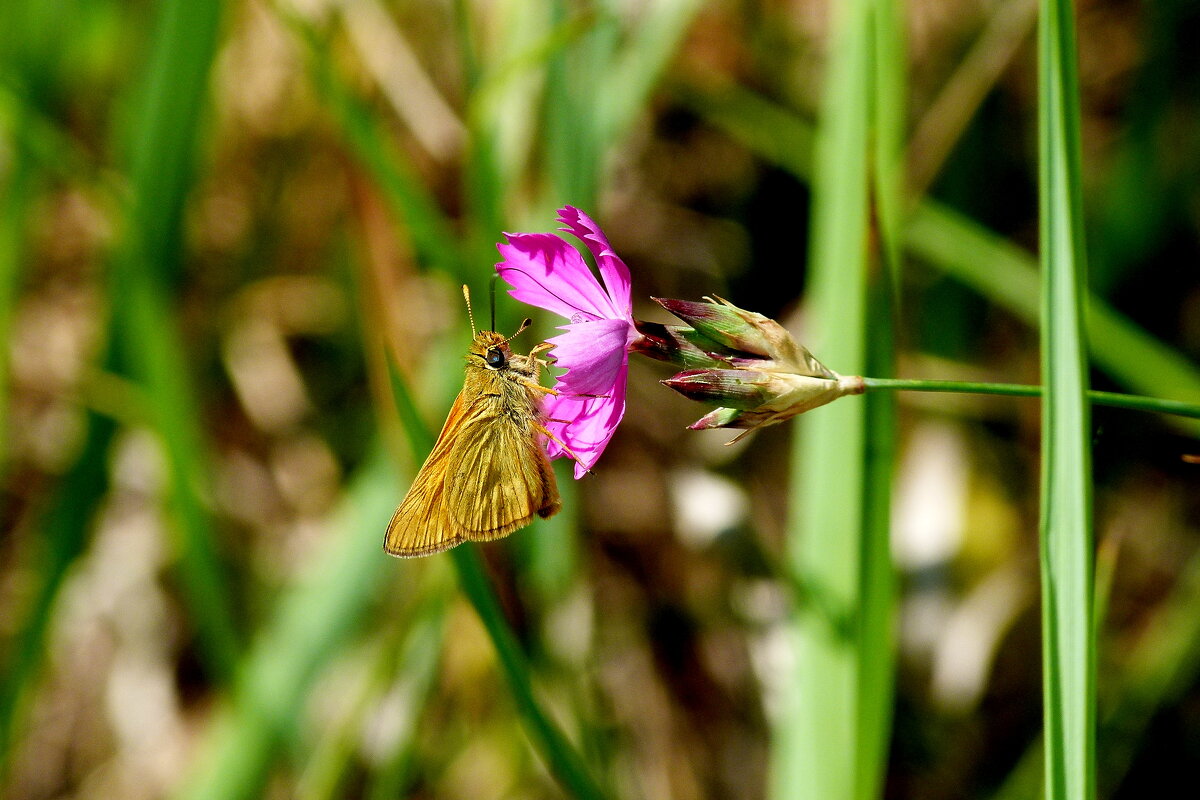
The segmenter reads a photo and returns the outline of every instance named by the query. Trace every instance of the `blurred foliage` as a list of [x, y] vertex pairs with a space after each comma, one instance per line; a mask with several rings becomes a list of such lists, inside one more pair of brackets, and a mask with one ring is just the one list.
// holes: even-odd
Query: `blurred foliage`
[[[612, 797], [767, 797], [774, 733], [794, 669], [794, 612], [816, 601], [782, 576], [805, 555], [787, 520], [804, 518], [792, 478], [792, 426], [777, 426], [727, 448], [728, 432], [685, 432], [699, 411], [658, 383], [667, 368], [634, 360], [626, 419], [594, 473], [577, 484], [561, 471], [565, 511], [493, 545], [405, 563], [381, 553], [382, 530], [459, 384], [468, 331], [458, 284], [484, 298], [502, 231], [551, 230], [554, 208], [575, 203], [596, 217], [633, 271], [636, 316], [668, 322], [648, 298], [717, 295], [785, 322], [835, 371], [836, 337], [894, 348], [896, 376], [1037, 383], [1037, 74], [1030, 0], [915, 0], [901, 5], [906, 48], [893, 69], [865, 77], [878, 124], [903, 137], [906, 184], [871, 183], [870, 193], [897, 191], [876, 250], [896, 276], [896, 318], [857, 312], [840, 321], [807, 294], [810, 213], [839, 185], [823, 155], [813, 169], [814, 121], [868, 101], [854, 92], [825, 98], [832, 4], [823, 2], [510, 2], [10, 0], [0, 5], [0, 737], [0, 797], [536, 798], [595, 792]], [[1038, 403], [1015, 398], [904, 394], [897, 397], [895, 476], [868, 466], [860, 478], [878, 521], [889, 511], [897, 615], [894, 663], [886, 636], [863, 638], [858, 655], [895, 686], [883, 793], [890, 797], [1038, 796], [1041, 718], [1037, 552]], [[1200, 64], [1189, 50], [1200, 20], [1194, 3], [1081, 0], [1077, 4], [1084, 227], [1092, 273], [1087, 319], [1095, 388], [1200, 400]], [[1098, 627], [1098, 796], [1122, 799], [1189, 782], [1200, 757], [1200, 448], [1194, 427], [1130, 410], [1092, 410]], [[529, 311], [499, 293], [496, 327], [505, 331]]]

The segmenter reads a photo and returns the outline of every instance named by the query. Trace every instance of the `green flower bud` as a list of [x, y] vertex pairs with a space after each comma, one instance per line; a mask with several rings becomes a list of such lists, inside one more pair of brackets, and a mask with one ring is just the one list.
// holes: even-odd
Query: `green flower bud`
[[718, 296], [701, 302], [654, 298], [661, 306], [693, 326], [698, 333], [734, 352], [725, 361], [759, 369], [775, 369], [836, 380], [836, 374], [826, 368], [802, 346], [798, 344], [787, 330], [777, 322], [760, 314], [741, 309]]
[[860, 377], [843, 377], [824, 366], [809, 351], [795, 341], [783, 326], [767, 317], [738, 308], [720, 298], [697, 302], [655, 298], [658, 303], [694, 328], [641, 323], [637, 326], [647, 343], [633, 348], [652, 356], [691, 368], [661, 382], [691, 399], [720, 406], [688, 427], [695, 429], [724, 427], [750, 430], [780, 422], [848, 394], [861, 394], [866, 388]]
[[[711, 301], [699, 302], [659, 298], [651, 298], [665, 309], [693, 327], [697, 331], [708, 338], [732, 350], [765, 357], [771, 357], [770, 344], [762, 330], [747, 313], [728, 304]], [[766, 320], [760, 315], [755, 314], [751, 316]]]
[[716, 403], [736, 409], [754, 409], [770, 399], [772, 375], [748, 370], [724, 369], [702, 369], [682, 372], [669, 379], [660, 382], [691, 399], [703, 402]]

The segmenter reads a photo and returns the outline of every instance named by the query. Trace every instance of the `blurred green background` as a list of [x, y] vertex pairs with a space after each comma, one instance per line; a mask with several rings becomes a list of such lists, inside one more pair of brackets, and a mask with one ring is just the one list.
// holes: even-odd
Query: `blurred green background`
[[[839, 334], [806, 334], [810, 212], [838, 183], [811, 183], [816, 117], [866, 106], [855, 93], [830, 94], [830, 2], [494, 2], [6, 0], [0, 11], [0, 797], [532, 798], [587, 794], [568, 767], [576, 762], [601, 796], [686, 799], [780, 797], [767, 775], [789, 771], [784, 698], [797, 657], [790, 620], [814, 599], [785, 578], [799, 501], [789, 423], [726, 448], [730, 433], [682, 430], [704, 411], [661, 386], [665, 365], [633, 360], [626, 419], [593, 475], [577, 483], [560, 471], [565, 510], [469, 557], [394, 561], [381, 552], [383, 529], [460, 383], [469, 330], [457, 286], [471, 285], [479, 320], [502, 231], [551, 231], [556, 207], [573, 203], [595, 217], [632, 270], [636, 316], [669, 322], [648, 298], [717, 295], [783, 321], [834, 370]], [[1038, 403], [1022, 399], [904, 394], [895, 427], [866, 434], [895, 468], [862, 474], [890, 532], [895, 577], [880, 577], [884, 634], [866, 642], [894, 696], [877, 720], [887, 798], [1038, 797], [1042, 724], [1037, 559]], [[896, 376], [1038, 383], [1035, 3], [1028, 0], [913, 0], [898, 5], [896, 60], [880, 54], [873, 108], [895, 108], [893, 129], [874, 116], [874, 138], [898, 133], [897, 229], [878, 224], [895, 280], [895, 319], [849, 316], [844, 336], [893, 348]], [[1077, 5], [1084, 202], [1092, 296], [1088, 304], [1095, 387], [1200, 402], [1200, 65], [1196, 3], [1081, 0]], [[1126, 799], [1193, 776], [1200, 759], [1200, 451], [1196, 427], [1132, 411], [1094, 410], [1099, 796]], [[507, 623], [480, 624], [480, 587], [491, 585]], [[528, 310], [499, 293], [497, 328], [507, 332]], [[515, 635], [517, 660], [497, 663], [496, 630]], [[811, 474], [838, 460], [805, 454]], [[538, 735], [539, 717], [566, 737]]]

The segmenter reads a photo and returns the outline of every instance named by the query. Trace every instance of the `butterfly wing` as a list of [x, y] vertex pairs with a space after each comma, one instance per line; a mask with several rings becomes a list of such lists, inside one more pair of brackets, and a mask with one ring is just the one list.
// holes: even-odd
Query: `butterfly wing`
[[441, 552], [467, 540], [484, 541], [499, 538], [529, 523], [535, 514], [547, 519], [561, 507], [553, 470], [533, 428], [533, 414], [508, 414], [501, 396], [487, 393], [468, 400], [463, 391], [456, 399], [437, 442], [390, 521], [385, 535], [384, 550], [393, 556], [412, 557]]
[[513, 414], [508, 412], [500, 397], [489, 395], [480, 398], [478, 411], [464, 422], [464, 434], [456, 438], [451, 451], [445, 486], [446, 506], [462, 537], [476, 542], [500, 538], [529, 523], [536, 514], [546, 519], [561, 508], [553, 469], [533, 427], [534, 414]]
[[456, 526], [448, 515], [445, 500], [445, 480], [453, 446], [460, 434], [462, 425], [469, 412], [469, 402], [464, 398], [465, 390], [457, 396], [437, 441], [412, 483], [407, 494], [391, 518], [385, 534], [384, 550], [393, 556], [412, 557], [436, 553], [450, 548], [464, 540]]

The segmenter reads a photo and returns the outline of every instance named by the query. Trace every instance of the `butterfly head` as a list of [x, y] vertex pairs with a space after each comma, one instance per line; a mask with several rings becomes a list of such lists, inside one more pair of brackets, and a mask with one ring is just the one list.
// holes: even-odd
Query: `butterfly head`
[[493, 331], [480, 331], [475, 337], [468, 354], [468, 361], [473, 364], [494, 371], [502, 370], [508, 367], [513, 355], [512, 351], [508, 344], [508, 339]]

